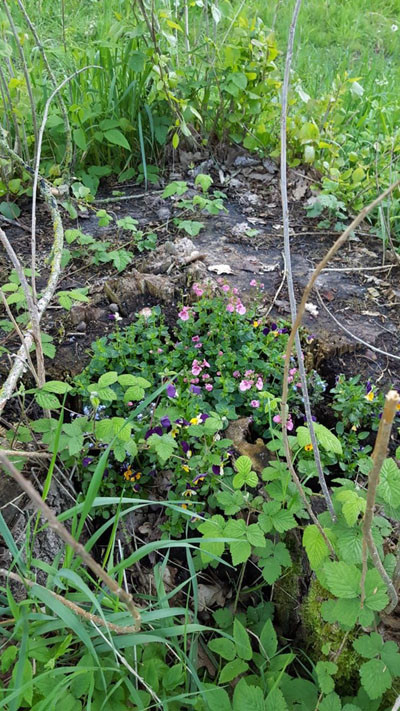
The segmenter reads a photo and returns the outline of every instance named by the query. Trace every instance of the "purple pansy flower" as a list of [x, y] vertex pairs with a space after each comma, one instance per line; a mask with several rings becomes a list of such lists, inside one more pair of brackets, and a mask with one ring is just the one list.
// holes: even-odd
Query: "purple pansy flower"
[[210, 416], [206, 413], [204, 413], [200, 415], [200, 419], [203, 424], [209, 417]]
[[168, 416], [164, 416], [160, 418], [160, 423], [163, 428], [170, 429], [171, 427], [171, 422], [169, 417]]
[[171, 384], [172, 385], [168, 385], [166, 389], [167, 396], [171, 398], [175, 398], [177, 396], [177, 392], [175, 386]]
[[82, 466], [85, 467], [89, 466], [93, 460], [93, 458], [91, 457], [84, 457], [82, 460]]
[[219, 476], [222, 474], [223, 468], [219, 465], [212, 465], [212, 471], [214, 475]]
[[201, 393], [201, 387], [200, 387], [196, 385], [192, 384], [189, 389], [193, 394], [197, 395]]
[[145, 440], [147, 440], [152, 434], [156, 434], [160, 436], [162, 436], [163, 432], [163, 430], [161, 426], [157, 426], [147, 430], [147, 431], [145, 434]]
[[195, 485], [203, 482], [207, 474], [203, 473], [201, 474], [196, 475], [192, 481], [193, 484]]

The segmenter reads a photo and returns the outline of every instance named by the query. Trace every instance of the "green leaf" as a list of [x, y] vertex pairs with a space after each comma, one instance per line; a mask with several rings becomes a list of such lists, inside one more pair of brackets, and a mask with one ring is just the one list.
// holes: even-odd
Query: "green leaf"
[[222, 684], [229, 682], [237, 678], [241, 674], [248, 670], [249, 667], [247, 663], [241, 659], [235, 659], [225, 665], [221, 671], [219, 679], [219, 683]]
[[251, 545], [247, 541], [243, 540], [238, 540], [237, 542], [233, 542], [229, 543], [229, 549], [232, 557], [232, 561], [235, 566], [245, 562], [248, 560], [251, 554]]
[[217, 654], [227, 661], [232, 661], [236, 656], [236, 649], [234, 644], [232, 641], [222, 637], [216, 638], [210, 641], [208, 644], [209, 649]]
[[365, 512], [366, 501], [358, 495], [356, 491], [344, 490], [335, 495], [338, 501], [343, 501], [342, 511], [346, 521], [349, 526], [354, 526], [358, 519], [359, 514]]
[[240, 72], [236, 72], [229, 75], [229, 78], [239, 89], [244, 90], [247, 86], [248, 81], [246, 76], [244, 73]]
[[275, 686], [269, 693], [265, 701], [265, 706], [261, 707], [270, 711], [288, 711], [288, 707], [284, 696], [282, 692], [279, 688]]
[[137, 73], [143, 72], [145, 66], [146, 56], [145, 54], [139, 51], [134, 51], [130, 53], [128, 61], [128, 68]]
[[73, 132], [73, 138], [75, 143], [82, 151], [86, 151], [87, 147], [86, 135], [83, 129], [80, 127], [81, 128], [74, 129]]
[[205, 690], [205, 697], [207, 701], [207, 708], [211, 711], [232, 711], [231, 702], [230, 704], [229, 696], [225, 689], [219, 687], [214, 684], [206, 683], [203, 686]]
[[269, 659], [270, 659], [276, 654], [278, 646], [278, 642], [276, 633], [271, 619], [268, 619], [264, 625], [261, 632], [260, 637], [260, 652]]
[[384, 643], [382, 638], [380, 634], [374, 632], [368, 635], [363, 635], [356, 639], [353, 643], [355, 650], [362, 656], [371, 659], [379, 655], [383, 648]]
[[400, 655], [398, 651], [398, 645], [393, 641], [389, 641], [384, 644], [381, 654], [382, 661], [385, 663], [393, 677], [397, 677], [400, 676]]
[[98, 381], [98, 384], [99, 388], [107, 387], [116, 382], [118, 378], [118, 373], [115, 371], [111, 371], [101, 375]]
[[118, 272], [121, 272], [132, 262], [133, 256], [131, 253], [124, 249], [120, 249], [116, 250], [113, 250], [107, 253], [111, 259], [115, 268], [116, 268]]
[[249, 542], [252, 546], [263, 547], [266, 545], [265, 539], [265, 535], [259, 526], [259, 525], [254, 523], [247, 526], [246, 535]]
[[238, 472], [244, 475], [248, 474], [251, 471], [252, 467], [252, 463], [250, 458], [246, 456], [241, 456], [235, 461], [235, 466]]
[[236, 618], [233, 625], [233, 637], [235, 642], [236, 648], [237, 653], [240, 658], [247, 661], [252, 659], [253, 654], [248, 633], [240, 621]]
[[13, 663], [16, 659], [18, 654], [18, 648], [14, 645], [10, 645], [3, 650], [1, 656], [1, 672], [7, 672]]
[[333, 675], [337, 673], [338, 667], [335, 663], [327, 661], [319, 661], [316, 665], [316, 670], [318, 681], [321, 691], [325, 694], [330, 694], [334, 689], [335, 684], [332, 678]]
[[42, 388], [44, 391], [59, 394], [63, 394], [68, 392], [72, 390], [71, 386], [61, 381], [47, 381]]
[[380, 482], [377, 489], [378, 495], [382, 497], [384, 501], [395, 508], [400, 507], [400, 470], [394, 460], [388, 457], [383, 463], [380, 474]]
[[156, 434], [152, 434], [147, 440], [152, 449], [154, 449], [162, 466], [169, 458], [172, 454], [174, 449], [177, 448], [177, 444], [173, 437], [168, 434], [164, 434], [160, 436]]
[[196, 237], [204, 226], [204, 222], [189, 220], [178, 220], [177, 226], [179, 230], [183, 230], [192, 237]]
[[186, 181], [174, 181], [167, 185], [162, 194], [162, 198], [165, 199], [171, 196], [176, 195], [183, 195], [188, 190], [188, 186]]
[[[270, 711], [270, 706], [266, 706], [263, 693], [261, 687], [252, 686], [247, 684], [243, 677], [236, 686], [233, 696], [233, 711], [266, 711], [267, 707]], [[273, 711], [272, 706], [271, 711]]]
[[342, 707], [341, 703], [340, 698], [336, 693], [332, 692], [322, 700], [319, 706], [319, 711], [341, 711]]
[[162, 680], [162, 684], [164, 689], [168, 691], [172, 691], [182, 684], [184, 680], [185, 676], [185, 670], [183, 664], [178, 663], [168, 669], [168, 671], [163, 675]]
[[223, 491], [216, 494], [216, 498], [220, 506], [224, 511], [225, 515], [233, 515], [238, 512], [243, 504], [243, 497], [242, 493], [238, 491], [233, 493]]
[[315, 570], [322, 564], [329, 554], [329, 550], [318, 528], [315, 524], [310, 524], [306, 526], [303, 535], [303, 546], [305, 547], [310, 563], [312, 569]]
[[389, 689], [392, 687], [392, 678], [388, 669], [382, 660], [376, 659], [372, 659], [361, 665], [360, 670], [361, 683], [370, 699], [377, 699]]
[[282, 571], [282, 567], [278, 560], [271, 556], [266, 561], [263, 565], [261, 559], [260, 563], [262, 566], [262, 574], [265, 581], [270, 585], [277, 581], [281, 575]]
[[337, 597], [348, 599], [357, 597], [360, 593], [360, 582], [361, 574], [359, 570], [356, 566], [339, 561], [340, 562], [327, 562], [324, 566], [324, 571], [326, 578], [328, 588], [331, 593]]
[[131, 150], [130, 145], [124, 135], [117, 129], [112, 129], [104, 132], [104, 138], [112, 144], [117, 145], [129, 151]]
[[367, 571], [365, 581], [365, 605], [372, 610], [379, 611], [383, 609], [387, 606], [389, 601], [386, 586], [377, 570], [374, 568]]
[[34, 396], [37, 403], [41, 408], [50, 410], [53, 409], [57, 409], [61, 407], [61, 404], [58, 399], [54, 394], [43, 391], [45, 390], [40, 390], [36, 392]]
[[139, 385], [136, 385], [129, 387], [126, 391], [124, 395], [124, 403], [125, 403], [132, 400], [133, 401], [137, 401], [143, 399], [145, 393], [144, 389], [140, 386]]

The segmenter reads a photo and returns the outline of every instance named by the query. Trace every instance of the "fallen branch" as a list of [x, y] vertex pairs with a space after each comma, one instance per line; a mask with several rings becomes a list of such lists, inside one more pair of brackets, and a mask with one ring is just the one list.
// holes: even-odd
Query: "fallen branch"
[[392, 390], [386, 394], [385, 404], [379, 427], [373, 452], [371, 456], [373, 460], [373, 465], [368, 477], [368, 486], [366, 506], [363, 525], [362, 572], [361, 583], [361, 606], [365, 598], [365, 578], [367, 570], [367, 550], [369, 551], [374, 566], [378, 571], [386, 586], [390, 601], [384, 613], [389, 615], [398, 605], [398, 595], [391, 579], [384, 567], [372, 536], [371, 530], [374, 513], [376, 494], [381, 468], [386, 457], [389, 440], [393, 422], [400, 400], [399, 392]]
[[0, 462], [10, 474], [14, 480], [25, 492], [47, 520], [50, 526], [75, 553], [94, 574], [107, 585], [111, 592], [117, 596], [121, 602], [125, 603], [133, 618], [135, 631], [139, 631], [141, 619], [139, 611], [133, 601], [132, 596], [117, 584], [92, 557], [81, 543], [75, 540], [71, 534], [58, 519], [33, 486], [16, 468], [4, 454], [0, 450]]
[[121, 626], [110, 622], [97, 615], [88, 612], [76, 604], [51, 590], [40, 585], [36, 582], [4, 569], [0, 568], [0, 576], [9, 578], [28, 587], [32, 587], [37, 586], [47, 590], [52, 596], [74, 612], [79, 616], [82, 617], [90, 622], [95, 623], [119, 634], [129, 634], [137, 632], [137, 626]]

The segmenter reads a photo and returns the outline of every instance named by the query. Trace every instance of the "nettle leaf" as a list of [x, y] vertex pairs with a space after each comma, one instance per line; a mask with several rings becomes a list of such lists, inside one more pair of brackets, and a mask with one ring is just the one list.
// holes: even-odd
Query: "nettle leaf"
[[383, 462], [380, 474], [380, 482], [377, 489], [378, 495], [382, 497], [384, 501], [395, 508], [400, 507], [400, 470], [396, 463], [393, 459], [389, 458]]
[[244, 660], [248, 661], [252, 659], [253, 653], [248, 632], [238, 619], [236, 618], [233, 624], [233, 636], [236, 647], [236, 651], [239, 657]]
[[332, 594], [339, 598], [349, 599], [357, 597], [360, 593], [360, 585], [361, 573], [357, 567], [346, 563], [342, 561], [334, 562], [329, 561], [324, 566], [324, 572], [328, 589]]
[[310, 564], [312, 569], [317, 569], [329, 555], [329, 550], [318, 528], [315, 524], [310, 524], [305, 529], [303, 535], [303, 546], [305, 547]]
[[260, 635], [260, 652], [269, 659], [270, 659], [276, 654], [278, 646], [278, 641], [276, 633], [271, 619], [268, 619], [264, 625]]
[[392, 687], [392, 677], [388, 669], [383, 661], [379, 659], [372, 659], [361, 665], [360, 670], [361, 683], [370, 699], [377, 699], [389, 689]]
[[319, 661], [316, 665], [316, 670], [318, 681], [321, 691], [325, 694], [330, 694], [334, 689], [335, 683], [332, 677], [338, 671], [338, 667], [335, 663], [327, 661]]
[[208, 644], [209, 649], [220, 656], [224, 659], [228, 661], [232, 661], [236, 656], [236, 649], [235, 645], [232, 641], [222, 637], [211, 640]]

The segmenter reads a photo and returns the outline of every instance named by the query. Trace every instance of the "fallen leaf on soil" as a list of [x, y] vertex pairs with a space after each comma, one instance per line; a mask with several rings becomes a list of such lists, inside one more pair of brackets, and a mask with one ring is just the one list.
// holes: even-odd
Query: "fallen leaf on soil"
[[197, 665], [197, 669], [204, 667], [206, 668], [211, 677], [215, 677], [216, 669], [208, 656], [206, 652], [200, 644], [198, 647]]
[[373, 287], [371, 287], [367, 289], [368, 292], [373, 299], [378, 299], [380, 295], [378, 291], [378, 290]]
[[279, 265], [277, 264], [268, 265], [262, 264], [261, 267], [261, 271], [264, 273], [270, 272], [275, 270]]
[[216, 585], [212, 585], [198, 584], [198, 607], [199, 611], [203, 611], [208, 608], [214, 606], [222, 607], [225, 605], [226, 597], [221, 587]]
[[225, 274], [233, 274], [232, 270], [230, 266], [226, 264], [215, 264], [217, 265], [212, 265], [208, 267], [209, 271], [217, 273], [218, 275]]
[[305, 310], [309, 313], [314, 317], [316, 318], [317, 317], [319, 313], [318, 309], [315, 305], [310, 302], [305, 304]]
[[297, 184], [295, 188], [292, 193], [292, 196], [295, 201], [299, 201], [300, 200], [304, 197], [307, 192], [308, 188], [308, 183], [304, 180], [300, 180]]

